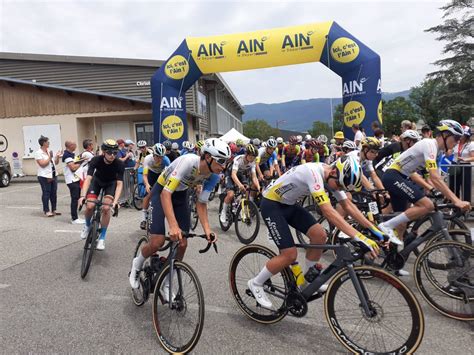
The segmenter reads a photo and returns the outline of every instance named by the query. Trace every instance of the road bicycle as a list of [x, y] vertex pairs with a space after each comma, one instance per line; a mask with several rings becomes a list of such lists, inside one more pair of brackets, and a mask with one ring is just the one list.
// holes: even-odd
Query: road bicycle
[[271, 324], [282, 320], [288, 313], [296, 317], [306, 316], [308, 309], [308, 303], [323, 296], [318, 290], [329, 281], [329, 285], [324, 295], [324, 310], [329, 327], [336, 338], [352, 353], [387, 353], [398, 354], [413, 353], [420, 345], [424, 332], [424, 317], [420, 306], [416, 298], [409, 288], [397, 278], [384, 270], [373, 266], [354, 266], [355, 262], [364, 258], [364, 253], [352, 251], [347, 245], [350, 240], [340, 239], [338, 245], [318, 245], [296, 244], [297, 249], [333, 249], [337, 256], [334, 262], [322, 271], [319, 276], [301, 288], [297, 286], [294, 274], [289, 267], [272, 276], [263, 286], [273, 305], [272, 309], [267, 309], [259, 305], [246, 283], [256, 276], [267, 262], [277, 254], [262, 245], [250, 245], [242, 247], [233, 257], [229, 270], [229, 283], [232, 296], [243, 313], [252, 320], [264, 324]]
[[199, 218], [197, 211], [197, 205], [196, 207], [197, 197], [197, 193], [195, 188], [190, 188], [192, 189], [188, 189], [188, 196], [190, 215], [190, 228], [193, 232], [194, 231], [198, 224]]
[[143, 200], [144, 198], [147, 194], [146, 187], [143, 180], [143, 168], [139, 168], [138, 170], [137, 179], [136, 178], [137, 183], [136, 183], [133, 191], [132, 200], [133, 206], [138, 210], [142, 210], [143, 206]]
[[[139, 287], [132, 290], [132, 298], [135, 305], [140, 306], [146, 303], [151, 293], [153, 293], [152, 313], [154, 328], [161, 346], [170, 353], [186, 353], [191, 351], [196, 345], [200, 337], [203, 328], [205, 311], [204, 296], [199, 279], [194, 270], [186, 263], [176, 258], [179, 242], [173, 241], [166, 237], [168, 243], [159, 250], [163, 251], [169, 249], [168, 257], [160, 256], [156, 254], [146, 260], [139, 275]], [[142, 237], [138, 243], [133, 257], [137, 256], [148, 241], [147, 237]], [[206, 253], [212, 245], [217, 254], [217, 245], [211, 241], [215, 238], [212, 236], [206, 247], [198, 253]], [[166, 299], [161, 291], [162, 286], [166, 279], [169, 284], [169, 293]], [[191, 233], [183, 234], [183, 238], [206, 238], [205, 234], [199, 235]]]

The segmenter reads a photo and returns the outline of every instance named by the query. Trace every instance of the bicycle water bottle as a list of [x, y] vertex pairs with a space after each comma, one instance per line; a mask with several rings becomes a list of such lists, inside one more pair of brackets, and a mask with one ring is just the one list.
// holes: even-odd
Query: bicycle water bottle
[[303, 274], [302, 269], [298, 262], [294, 262], [291, 266], [291, 269], [294, 275], [296, 282], [297, 286], [300, 286], [304, 284], [305, 280], [305, 278]]
[[316, 279], [320, 274], [323, 267], [320, 263], [316, 263], [316, 264], [310, 267], [304, 276], [304, 279], [309, 283], [310, 283]]

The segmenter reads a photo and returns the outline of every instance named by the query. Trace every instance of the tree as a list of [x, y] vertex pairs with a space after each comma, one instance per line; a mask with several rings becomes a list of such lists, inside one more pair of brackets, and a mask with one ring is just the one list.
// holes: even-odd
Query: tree
[[472, 55], [474, 48], [472, 29], [474, 26], [474, 19], [472, 12], [474, 8], [472, 0], [452, 0], [451, 2], [440, 8], [445, 11], [443, 17], [445, 20], [443, 24], [429, 28], [426, 32], [438, 33], [437, 40], [447, 42], [442, 52], [446, 57], [433, 63], [441, 68], [429, 74], [428, 77], [436, 80], [446, 88], [439, 94], [439, 102], [444, 118], [450, 118], [465, 124], [473, 115], [474, 101], [473, 89], [474, 75], [471, 65]]
[[276, 128], [271, 127], [266, 121], [258, 119], [248, 121], [243, 124], [243, 134], [249, 138], [258, 138], [262, 140], [267, 140], [271, 136], [276, 137], [280, 135], [280, 130]]
[[418, 86], [412, 88], [409, 96], [415, 110], [416, 116], [416, 121], [422, 120], [433, 129], [441, 119], [445, 117], [445, 109], [442, 105], [439, 98], [446, 91], [446, 87], [440, 80], [434, 79], [427, 79]]
[[338, 104], [335, 108], [333, 112], [333, 130], [334, 132], [341, 131], [344, 129], [344, 121], [343, 106], [342, 104]]
[[416, 118], [415, 110], [410, 101], [405, 99], [404, 97], [396, 97], [396, 98], [387, 102], [383, 102], [383, 124], [385, 136], [389, 137], [393, 134], [400, 134], [400, 125], [403, 120], [408, 120], [413, 122]]
[[308, 130], [308, 132], [312, 137], [316, 138], [320, 135], [326, 135], [330, 139], [332, 138], [332, 134], [330, 125], [328, 123], [319, 121], [314, 121], [311, 129]]

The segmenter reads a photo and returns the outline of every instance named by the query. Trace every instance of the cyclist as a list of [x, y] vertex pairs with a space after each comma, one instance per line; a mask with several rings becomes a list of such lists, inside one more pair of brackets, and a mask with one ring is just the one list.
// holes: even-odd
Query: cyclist
[[288, 145], [285, 146], [282, 153], [282, 162], [283, 170], [286, 170], [285, 171], [290, 169], [294, 166], [296, 166], [299, 161], [299, 157], [301, 152], [301, 147], [297, 144], [298, 140], [296, 136], [290, 136]]
[[178, 156], [178, 154], [174, 151], [172, 149], [172, 145], [171, 141], [167, 140], [163, 142], [163, 145], [166, 149], [166, 155], [170, 161], [171, 162], [173, 162]]
[[177, 142], [173, 142], [171, 146], [171, 151], [177, 156], [175, 157], [179, 157], [180, 155], [179, 148], [179, 144]]
[[139, 155], [134, 168], [136, 171], [139, 167], [143, 167], [143, 164], [145, 157], [153, 153], [152, 152], [151, 150], [147, 148], [147, 142], [144, 140], [140, 140], [137, 142], [137, 146], [139, 150]]
[[[361, 179], [361, 170], [358, 162], [352, 158], [340, 158], [332, 165], [320, 163], [310, 163], [298, 166], [285, 173], [264, 191], [261, 206], [261, 214], [272, 238], [281, 253], [267, 262], [265, 266], [255, 278], [248, 280], [248, 286], [258, 303], [265, 308], [271, 308], [272, 304], [264, 292], [263, 285], [268, 279], [293, 263], [297, 258], [297, 251], [289, 227], [290, 226], [299, 230], [310, 238], [312, 244], [324, 244], [326, 240], [326, 233], [323, 227], [317, 223], [313, 215], [296, 202], [304, 195], [312, 195], [319, 206], [323, 215], [327, 218], [329, 222], [358, 242], [375, 257], [378, 252], [378, 246], [376, 242], [364, 236], [347, 223], [331, 205], [329, 198], [324, 189], [325, 184], [331, 189], [334, 196], [343, 206], [347, 212], [363, 225], [371, 229], [372, 233], [382, 240], [385, 236], [368, 221], [346, 195], [343, 190], [360, 189]], [[322, 254], [322, 250], [314, 249], [307, 249], [303, 271], [308, 277], [311, 273], [309, 269], [314, 269]], [[327, 287], [323, 285], [318, 292], [324, 292]]]
[[[161, 173], [151, 193], [152, 215], [152, 222], [150, 228], [151, 233], [149, 242], [145, 245], [137, 257], [133, 259], [129, 280], [132, 288], [137, 288], [139, 284], [139, 273], [146, 258], [155, 253], [165, 243], [165, 217], [169, 226], [169, 234], [172, 241], [180, 241], [177, 256], [178, 260], [182, 260], [187, 246], [186, 238], [182, 238], [182, 234], [189, 231], [190, 223], [190, 215], [187, 190], [198, 185], [203, 185], [196, 204], [199, 219], [209, 242], [212, 234], [209, 223], [207, 209], [207, 204], [210, 193], [219, 180], [219, 174], [223, 169], [230, 156], [230, 149], [225, 142], [217, 138], [206, 139], [201, 156], [190, 154], [179, 157]], [[169, 276], [163, 284], [160, 291], [165, 300], [169, 302]]]
[[246, 151], [245, 155], [236, 156], [233, 161], [232, 168], [227, 179], [226, 190], [227, 188], [226, 196], [223, 203], [223, 208], [220, 215], [220, 219], [222, 223], [227, 223], [227, 211], [233, 200], [236, 186], [240, 191], [245, 192], [245, 184], [250, 176], [253, 189], [260, 190], [260, 186], [256, 174], [256, 165], [255, 160], [258, 154], [258, 151], [255, 146], [248, 144], [246, 147]]
[[140, 228], [144, 230], [146, 227], [146, 221], [147, 217], [150, 198], [151, 194], [150, 193], [158, 178], [161, 173], [166, 167], [170, 165], [170, 161], [166, 155], [166, 149], [163, 144], [158, 143], [153, 146], [152, 150], [152, 154], [147, 156], [144, 161], [143, 178], [143, 182], [145, 186], [147, 195], [143, 198], [142, 215], [142, 220], [140, 224]]
[[[423, 139], [397, 157], [383, 175], [382, 181], [390, 194], [392, 206], [395, 212], [404, 212], [378, 226], [387, 234], [393, 234], [395, 228], [402, 237], [406, 227], [406, 223], [424, 216], [435, 209], [433, 203], [424, 193], [422, 187], [430, 190], [432, 187], [416, 171], [425, 168], [429, 174], [432, 185], [459, 208], [463, 210], [470, 208], [470, 203], [459, 199], [449, 188], [443, 180], [438, 170], [436, 162], [438, 152], [452, 150], [463, 134], [463, 128], [459, 123], [453, 120], [442, 120], [437, 127], [437, 131], [434, 139], [427, 138]], [[410, 208], [409, 204], [414, 204]]]
[[301, 164], [309, 163], [314, 162], [319, 162], [319, 152], [318, 154], [319, 143], [315, 139], [311, 139], [307, 141], [305, 145], [305, 149], [302, 153], [301, 158]]
[[267, 178], [271, 178], [276, 170], [279, 177], [281, 173], [278, 164], [277, 159], [277, 155], [275, 151], [277, 144], [275, 139], [269, 138], [266, 143], [266, 147], [262, 147], [258, 149], [258, 155], [256, 160], [257, 166], [257, 173], [260, 180], [263, 180], [264, 176]]
[[[374, 189], [374, 184], [376, 189], [384, 189], [382, 182], [376, 173], [373, 165], [373, 161], [377, 156], [378, 152], [381, 147], [380, 141], [374, 137], [364, 137], [360, 143], [361, 149], [359, 154], [361, 167], [363, 171], [362, 183], [365, 189], [370, 191]], [[373, 183], [373, 184], [369, 181], [369, 177]]]
[[236, 142], [236, 144], [238, 148], [238, 153], [237, 151], [236, 155], [240, 155], [245, 154], [245, 145], [243, 140], [241, 139], [237, 139]]
[[196, 144], [195, 149], [195, 153], [200, 156], [201, 154], [201, 150], [204, 144], [204, 140], [199, 140]]
[[318, 136], [317, 140], [320, 144], [318, 148], [319, 157], [321, 162], [325, 162], [326, 159], [329, 155], [329, 149], [327, 145], [328, 138], [324, 135], [319, 135], [321, 136]]
[[[81, 196], [78, 202], [79, 206], [83, 205], [85, 195], [88, 201], [96, 200], [102, 190], [104, 190], [104, 194], [101, 219], [101, 230], [99, 240], [96, 248], [99, 250], [104, 250], [106, 233], [110, 220], [110, 208], [114, 209], [117, 205], [122, 191], [125, 165], [117, 156], [119, 147], [116, 141], [112, 139], [106, 139], [101, 146], [102, 154], [92, 158], [89, 164], [86, 180], [84, 182], [81, 192]], [[85, 213], [85, 225], [81, 234], [82, 239], [87, 238], [90, 229], [92, 216], [95, 205], [93, 202], [87, 202]]]
[[183, 149], [181, 150], [180, 155], [180, 156], [185, 155], [189, 153], [193, 153], [195, 148], [194, 144], [188, 141], [184, 141], [182, 144]]

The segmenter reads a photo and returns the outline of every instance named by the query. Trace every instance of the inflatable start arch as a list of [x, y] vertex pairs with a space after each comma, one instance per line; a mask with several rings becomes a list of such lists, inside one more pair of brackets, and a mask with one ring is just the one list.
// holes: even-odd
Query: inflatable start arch
[[153, 76], [151, 82], [155, 142], [160, 142], [167, 139], [180, 141], [187, 140], [185, 93], [202, 75], [221, 72], [253, 69], [320, 61], [342, 78], [344, 117], [344, 130], [347, 137], [353, 137], [351, 126], [356, 123], [364, 127], [367, 135], [372, 135], [371, 123], [377, 120], [382, 123], [382, 115], [380, 65], [380, 56], [346, 31], [334, 21], [322, 23], [237, 34], [198, 38], [187, 38]]

